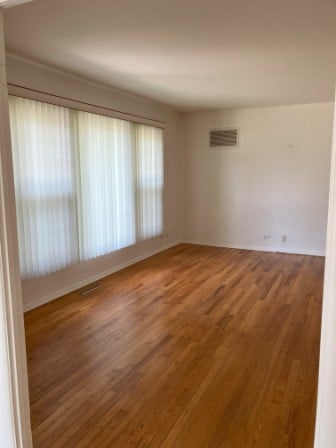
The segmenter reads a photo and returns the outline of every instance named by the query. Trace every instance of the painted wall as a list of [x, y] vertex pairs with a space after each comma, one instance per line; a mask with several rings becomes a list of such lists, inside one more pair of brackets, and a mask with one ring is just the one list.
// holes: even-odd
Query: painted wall
[[[189, 113], [183, 114], [182, 119], [185, 174], [184, 237], [186, 241], [241, 248], [317, 254], [324, 254], [327, 217], [333, 106], [330, 102], [307, 105]], [[239, 149], [209, 150], [208, 129], [225, 127], [236, 126], [240, 129]], [[281, 241], [284, 234], [287, 242]]]
[[88, 103], [162, 121], [166, 123], [165, 134], [165, 234], [163, 238], [156, 238], [99, 258], [91, 261], [75, 265], [68, 269], [41, 278], [23, 282], [23, 297], [25, 309], [28, 309], [90, 282], [131, 262], [163, 249], [181, 240], [181, 199], [180, 172], [181, 166], [179, 122], [179, 114], [169, 107], [119, 91], [115, 91], [64, 73], [25, 60], [11, 55], [7, 55], [7, 72], [8, 82]]

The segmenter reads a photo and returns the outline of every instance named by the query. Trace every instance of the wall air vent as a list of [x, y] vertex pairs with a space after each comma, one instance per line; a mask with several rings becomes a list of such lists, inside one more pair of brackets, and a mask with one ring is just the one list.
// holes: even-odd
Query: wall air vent
[[211, 130], [209, 135], [210, 139], [210, 149], [231, 148], [238, 148], [238, 142], [239, 132], [238, 128], [227, 128], [225, 129], [217, 129]]

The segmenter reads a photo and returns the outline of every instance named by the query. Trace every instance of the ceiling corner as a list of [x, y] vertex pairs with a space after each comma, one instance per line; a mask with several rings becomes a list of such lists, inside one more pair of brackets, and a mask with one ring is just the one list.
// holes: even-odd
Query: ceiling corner
[[14, 6], [16, 6], [33, 1], [34, 0], [0, 0], [0, 7], [3, 8], [8, 8]]

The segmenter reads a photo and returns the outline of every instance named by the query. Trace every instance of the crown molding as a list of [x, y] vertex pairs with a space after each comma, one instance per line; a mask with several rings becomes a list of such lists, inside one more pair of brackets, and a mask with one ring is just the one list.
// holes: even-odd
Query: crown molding
[[37, 60], [27, 56], [19, 54], [6, 48], [6, 59], [9, 60], [20, 62], [29, 66], [38, 68], [47, 71], [51, 73], [60, 75], [72, 80], [97, 88], [102, 89], [110, 93], [124, 96], [145, 103], [161, 107], [165, 107], [168, 111], [179, 112], [178, 109], [168, 104], [158, 100], [154, 100], [154, 99], [119, 88], [100, 81], [96, 81], [92, 78], [87, 77], [52, 65], [42, 61]]
[[0, 7], [3, 8], [8, 8], [14, 6], [16, 6], [33, 1], [34, 0], [0, 0]]

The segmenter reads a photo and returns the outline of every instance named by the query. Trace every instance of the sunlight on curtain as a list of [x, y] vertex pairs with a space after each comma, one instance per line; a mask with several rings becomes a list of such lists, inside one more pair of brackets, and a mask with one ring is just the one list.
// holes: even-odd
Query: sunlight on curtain
[[11, 128], [18, 229], [20, 252], [21, 273], [24, 278], [44, 275], [66, 267], [78, 261], [78, 255], [76, 227], [75, 196], [71, 142], [70, 113], [68, 109], [39, 102], [16, 97], [10, 97]]
[[45, 275], [67, 267], [78, 262], [92, 259], [132, 245], [139, 241], [162, 235], [163, 231], [163, 131], [158, 128], [95, 114], [16, 97], [10, 97], [10, 110], [14, 173], [21, 268], [23, 279]]
[[126, 247], [136, 242], [135, 195], [135, 185], [134, 160], [132, 123], [126, 121], [84, 112], [78, 112], [79, 158], [79, 166], [81, 183], [80, 206], [80, 218], [81, 258], [87, 260]]
[[164, 181], [163, 162], [163, 133], [162, 129], [150, 126], [137, 124], [136, 129], [137, 177], [137, 193], [138, 215], [138, 234], [140, 239], [145, 239], [160, 235], [163, 233], [163, 186]]

